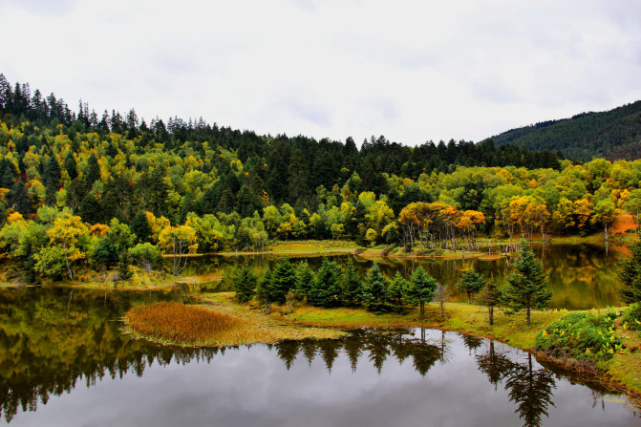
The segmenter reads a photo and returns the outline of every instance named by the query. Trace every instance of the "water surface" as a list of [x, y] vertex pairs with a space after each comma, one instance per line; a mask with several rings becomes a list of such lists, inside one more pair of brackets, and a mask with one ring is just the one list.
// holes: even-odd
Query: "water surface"
[[498, 343], [449, 332], [416, 329], [386, 333], [359, 330], [340, 340], [286, 341], [273, 346], [263, 345], [222, 349], [174, 349], [132, 340], [120, 333], [118, 319], [130, 305], [163, 299], [182, 299], [179, 294], [115, 292], [107, 293], [61, 289], [0, 290], [0, 393], [1, 423], [13, 426], [251, 426], [335, 426], [356, 425], [379, 426], [628, 426], [637, 424], [634, 411], [614, 401], [623, 398], [582, 382], [579, 378], [541, 366], [531, 355]]

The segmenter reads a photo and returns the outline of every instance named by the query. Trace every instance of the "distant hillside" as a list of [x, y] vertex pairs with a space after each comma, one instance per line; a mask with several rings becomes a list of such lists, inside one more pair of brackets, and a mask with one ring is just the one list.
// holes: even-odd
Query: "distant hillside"
[[525, 127], [514, 129], [492, 137], [496, 145], [511, 144], [526, 147], [532, 150], [542, 150], [561, 151], [566, 157], [587, 160], [597, 157], [604, 157], [612, 160], [621, 159], [635, 159], [641, 157], [641, 100], [637, 102], [619, 107], [609, 111], [596, 113], [594, 112], [582, 113], [567, 119], [548, 121]]

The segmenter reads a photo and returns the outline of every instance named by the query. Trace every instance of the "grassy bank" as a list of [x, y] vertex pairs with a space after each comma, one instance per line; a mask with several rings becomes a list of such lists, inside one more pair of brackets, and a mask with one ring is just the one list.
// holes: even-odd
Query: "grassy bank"
[[296, 340], [309, 338], [322, 339], [335, 339], [345, 334], [341, 330], [312, 327], [300, 327], [268, 316], [257, 310], [249, 310], [245, 307], [229, 303], [225, 303], [209, 300], [207, 305], [188, 305], [177, 303], [161, 303], [145, 306], [133, 307], [124, 318], [125, 327], [124, 331], [134, 337], [165, 345], [193, 347], [200, 346], [227, 346], [248, 345], [256, 343], [274, 343], [281, 340]]

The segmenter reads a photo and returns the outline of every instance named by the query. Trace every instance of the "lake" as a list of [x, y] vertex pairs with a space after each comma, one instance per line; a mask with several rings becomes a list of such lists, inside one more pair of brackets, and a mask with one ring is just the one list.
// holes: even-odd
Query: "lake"
[[175, 349], [134, 340], [121, 334], [119, 319], [130, 306], [163, 300], [185, 300], [184, 292], [105, 292], [62, 288], [0, 289], [0, 423], [15, 426], [256, 426], [415, 426], [627, 426], [639, 424], [635, 411], [623, 403], [626, 399], [567, 373], [541, 365], [529, 354], [500, 343], [439, 330], [414, 329], [390, 332], [355, 331], [339, 341], [288, 341], [277, 344], [235, 348]]
[[[565, 308], [571, 310], [598, 308], [622, 305], [617, 293], [616, 269], [625, 247], [611, 247], [608, 252], [603, 245], [585, 244], [534, 244], [533, 249], [548, 275], [549, 288], [554, 292], [549, 308]], [[444, 285], [449, 285], [453, 292], [452, 301], [466, 301], [466, 296], [456, 292], [455, 285], [463, 271], [472, 268], [487, 277], [494, 276], [500, 286], [505, 284], [513, 259], [503, 258], [491, 261], [469, 258], [460, 260], [385, 258], [378, 262], [383, 273], [390, 279], [397, 272], [408, 278], [416, 267], [420, 265], [431, 275]], [[183, 273], [186, 277], [201, 274], [221, 274], [228, 278], [234, 266], [242, 263], [250, 265], [257, 274], [263, 274], [267, 268], [273, 268], [278, 258], [274, 256], [245, 256], [235, 257], [207, 256], [190, 259]], [[373, 261], [350, 255], [328, 257], [343, 265], [351, 258], [355, 260], [356, 265], [364, 278], [367, 270], [373, 265]], [[320, 267], [323, 257], [296, 257], [291, 260], [295, 263], [307, 261], [315, 271]], [[209, 290], [231, 290], [230, 280], [226, 279], [219, 285], [209, 288]]]

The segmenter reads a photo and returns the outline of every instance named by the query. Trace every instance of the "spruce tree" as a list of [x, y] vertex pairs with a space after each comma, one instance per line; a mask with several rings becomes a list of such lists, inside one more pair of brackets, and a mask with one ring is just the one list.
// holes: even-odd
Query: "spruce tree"
[[261, 303], [265, 304], [270, 302], [270, 296], [271, 280], [272, 276], [271, 271], [272, 270], [268, 269], [264, 274], [258, 281], [256, 289], [256, 294], [257, 298]]
[[141, 243], [149, 242], [151, 237], [152, 231], [151, 226], [150, 226], [146, 215], [144, 211], [138, 211], [131, 224], [131, 230], [136, 236], [137, 241]]
[[641, 302], [641, 242], [636, 242], [632, 249], [632, 255], [622, 260], [620, 266], [618, 273], [618, 279], [620, 284], [619, 293], [622, 300], [627, 303], [634, 303]]
[[438, 282], [433, 277], [426, 273], [420, 265], [412, 275], [410, 279], [410, 284], [406, 292], [407, 298], [412, 304], [419, 305], [421, 317], [425, 314], [425, 304], [431, 302], [438, 284]]
[[545, 307], [553, 295], [547, 287], [546, 274], [543, 269], [542, 263], [537, 261], [534, 254], [531, 250], [526, 242], [522, 239], [521, 244], [522, 249], [519, 256], [514, 265], [515, 271], [508, 276], [508, 285], [505, 290], [505, 303], [513, 312], [517, 312], [522, 309], [526, 309], [527, 326], [530, 326], [531, 320], [531, 309], [536, 308], [540, 309]]
[[496, 282], [493, 277], [490, 280], [486, 281], [485, 287], [481, 293], [480, 298], [480, 302], [488, 308], [488, 314], [489, 324], [491, 327], [494, 323], [494, 308], [500, 304], [503, 299], [503, 294], [501, 290], [497, 287]]
[[407, 309], [405, 306], [405, 302], [404, 295], [406, 291], [409, 286], [409, 282], [398, 272], [397, 272], [390, 284], [388, 291], [388, 299], [391, 310], [395, 312], [402, 313], [406, 313]]
[[295, 293], [297, 298], [301, 300], [309, 296], [310, 291], [312, 288], [315, 278], [314, 274], [307, 262], [302, 262], [297, 266], [296, 271], [296, 289]]
[[389, 285], [388, 281], [381, 272], [377, 263], [375, 263], [369, 270], [363, 287], [362, 300], [364, 305], [368, 310], [378, 314], [386, 312], [390, 309], [387, 296], [387, 289]]
[[254, 297], [257, 284], [257, 278], [249, 267], [245, 266], [236, 270], [233, 275], [233, 279], [232, 288], [236, 293], [235, 297], [238, 302], [243, 303], [249, 301]]
[[348, 306], [355, 306], [360, 304], [360, 300], [363, 290], [363, 284], [357, 271], [356, 270], [354, 262], [352, 258], [350, 258], [347, 264], [341, 280], [342, 296], [343, 305]]
[[13, 186], [9, 195], [9, 199], [11, 207], [16, 211], [23, 215], [31, 213], [33, 210], [31, 197], [28, 192], [25, 183], [19, 178]]
[[472, 303], [472, 296], [480, 291], [484, 288], [485, 284], [485, 279], [480, 275], [473, 270], [469, 270], [462, 274], [461, 279], [457, 285], [457, 288], [461, 291], [466, 293], [468, 297], [468, 303]]
[[270, 302], [278, 302], [282, 303], [285, 302], [287, 293], [296, 286], [296, 276], [294, 268], [288, 257], [282, 257], [277, 263], [273, 270], [269, 287], [268, 298]]
[[316, 275], [316, 279], [313, 284], [308, 296], [308, 300], [313, 306], [328, 307], [334, 307], [340, 305], [341, 287], [340, 267], [336, 262], [328, 261], [325, 257], [321, 266]]

